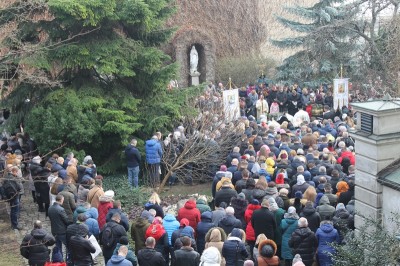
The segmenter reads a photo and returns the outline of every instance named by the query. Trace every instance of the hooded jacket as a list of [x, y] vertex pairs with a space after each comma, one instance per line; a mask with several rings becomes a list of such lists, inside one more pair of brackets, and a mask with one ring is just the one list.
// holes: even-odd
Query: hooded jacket
[[332, 220], [333, 217], [335, 212], [335, 208], [334, 207], [330, 205], [329, 198], [325, 195], [323, 195], [320, 200], [319, 202], [319, 206], [316, 209], [316, 210], [319, 214], [322, 220]]
[[175, 217], [175, 216], [171, 214], [166, 214], [163, 220], [163, 224], [164, 228], [168, 235], [168, 238], [169, 246], [171, 246], [171, 240], [172, 234], [175, 230], [179, 229], [180, 224], [179, 223]]
[[222, 260], [220, 252], [217, 248], [213, 247], [210, 247], [203, 252], [201, 257], [200, 260], [200, 265], [205, 266], [220, 266], [221, 260]]
[[106, 217], [109, 210], [110, 209], [113, 207], [113, 198], [105, 195], [101, 196], [100, 195], [99, 201], [100, 203], [98, 207], [98, 212], [99, 216], [98, 218], [98, 222], [100, 229], [102, 229], [106, 222]]
[[228, 206], [229, 205], [232, 197], [237, 197], [237, 193], [235, 189], [231, 187], [222, 187], [221, 190], [217, 191], [215, 198], [215, 205], [218, 206], [219, 206], [221, 202], [225, 202]]
[[196, 202], [196, 207], [200, 212], [201, 214], [205, 212], [206, 211], [211, 211], [211, 209], [205, 201], [201, 199], [198, 199]]
[[201, 254], [202, 254], [205, 247], [205, 237], [207, 233], [211, 228], [215, 227], [215, 225], [212, 221], [212, 212], [208, 211], [207, 211], [201, 214], [201, 220], [198, 225], [197, 230], [197, 242], [196, 240], [197, 247], [197, 251]]
[[259, 266], [278, 266], [280, 265], [280, 261], [278, 256], [276, 256], [277, 248], [277, 246], [275, 242], [269, 239], [266, 239], [261, 242], [258, 247], [259, 253], [259, 255], [257, 259], [258, 265]]
[[245, 229], [246, 235], [246, 240], [250, 241], [254, 241], [256, 240], [256, 236], [254, 230], [254, 229], [251, 223], [251, 218], [254, 211], [260, 209], [261, 207], [261, 205], [249, 204], [245, 212], [245, 216], [246, 230]]
[[334, 216], [332, 220], [333, 220], [333, 224], [336, 230], [337, 229], [338, 230], [340, 237], [340, 242], [342, 242], [343, 241], [345, 236], [350, 229], [354, 229], [354, 219], [352, 215], [345, 209], [340, 209], [336, 211]]
[[335, 249], [331, 246], [334, 243], [338, 244], [340, 240], [339, 234], [338, 233], [331, 223], [326, 223], [321, 225], [318, 229], [316, 233], [317, 241], [318, 239], [318, 261], [320, 266], [329, 266], [333, 264], [332, 259], [330, 255], [332, 255], [335, 253]]
[[281, 258], [290, 260], [293, 259], [292, 249], [290, 248], [288, 243], [291, 237], [293, 232], [298, 228], [298, 217], [296, 218], [292, 217], [292, 218], [287, 217], [288, 214], [285, 214], [285, 218], [281, 221], [281, 225], [280, 225], [282, 232], [282, 239], [281, 254]]
[[178, 218], [179, 222], [182, 218], [185, 218], [189, 220], [189, 224], [196, 232], [197, 226], [197, 225], [200, 221], [201, 215], [200, 217], [200, 212], [196, 207], [196, 203], [197, 202], [188, 200], [185, 204], [183, 208], [179, 209], [178, 214]]
[[55, 244], [55, 238], [44, 229], [33, 229], [30, 233], [25, 236], [21, 243], [20, 248], [20, 252], [22, 256], [28, 260], [30, 265], [37, 265], [35, 264], [41, 265], [50, 260], [48, 246], [51, 246]]
[[145, 148], [146, 156], [146, 160], [148, 164], [159, 164], [161, 160], [163, 153], [161, 145], [158, 141], [154, 139], [151, 139], [146, 141]]
[[313, 206], [309, 204], [305, 204], [307, 205], [305, 206], [300, 214], [300, 217], [304, 217], [307, 219], [308, 223], [308, 227], [315, 233], [319, 227], [321, 221], [320, 216], [319, 214]]
[[135, 245], [135, 255], [138, 255], [138, 251], [144, 248], [145, 248], [145, 237], [146, 231], [150, 224], [147, 219], [140, 217], [139, 217], [132, 223], [131, 228], [131, 237], [133, 241], [134, 239]]
[[206, 249], [210, 247], [214, 247], [217, 248], [221, 255], [221, 266], [225, 265], [225, 259], [222, 255], [222, 250], [224, 242], [225, 241], [227, 237], [223, 229], [218, 227], [216, 227], [211, 229], [210, 229], [206, 235], [205, 240], [206, 241], [205, 248]]
[[218, 227], [221, 227], [225, 232], [228, 235], [232, 232], [234, 228], [239, 229], [243, 228], [242, 227], [242, 222], [233, 215], [227, 214], [226, 215], [226, 216], [219, 221]]
[[107, 266], [133, 266], [132, 263], [123, 256], [115, 255], [113, 255], [109, 261], [108, 260]]
[[100, 230], [97, 219], [98, 219], [98, 210], [95, 208], [92, 207], [86, 211], [85, 214], [87, 218], [85, 222], [85, 223], [88, 227], [89, 233], [89, 235], [93, 235], [97, 238], [99, 236]]
[[310, 265], [314, 262], [314, 257], [318, 244], [317, 239], [314, 232], [312, 232], [307, 226], [306, 228], [302, 227], [303, 228], [297, 228], [293, 233], [288, 243], [292, 250], [292, 254], [299, 254], [306, 265]]

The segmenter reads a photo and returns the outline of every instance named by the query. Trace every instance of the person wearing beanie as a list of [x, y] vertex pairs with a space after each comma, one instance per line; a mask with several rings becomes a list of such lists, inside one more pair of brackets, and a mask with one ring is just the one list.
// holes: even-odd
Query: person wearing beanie
[[340, 242], [343, 242], [345, 236], [350, 229], [354, 229], [354, 217], [348, 212], [343, 203], [338, 203], [336, 207], [336, 211], [335, 214], [332, 219], [334, 227], [338, 230], [340, 237]]
[[281, 253], [282, 233], [282, 232], [279, 225], [280, 225], [285, 213], [285, 211], [281, 208], [279, 208], [274, 198], [270, 198], [268, 199], [269, 203], [269, 209], [273, 214], [275, 218], [275, 221], [277, 226], [275, 230], [275, 242], [277, 246], [277, 253], [279, 254]]
[[258, 266], [278, 266], [280, 265], [280, 261], [278, 256], [276, 256], [277, 251], [277, 247], [276, 243], [272, 240], [268, 239], [262, 241], [259, 245], [258, 250], [259, 248], [259, 255], [257, 259]]
[[216, 247], [210, 247], [206, 249], [205, 249], [201, 256], [200, 261], [200, 265], [205, 266], [220, 266], [222, 258], [221, 259], [221, 255], [219, 251]]
[[300, 173], [297, 177], [297, 181], [295, 185], [293, 185], [291, 193], [291, 197], [294, 198], [297, 191], [299, 191], [303, 194], [310, 185], [309, 184], [305, 182], [305, 179], [303, 175], [301, 174]]
[[291, 206], [290, 208], [289, 206], [288, 212], [284, 214], [284, 219], [282, 219], [280, 227], [282, 231], [282, 239], [281, 254], [281, 258], [285, 260], [285, 265], [291, 265], [291, 263], [293, 258], [292, 249], [290, 248], [288, 243], [291, 237], [293, 232], [298, 228], [298, 223], [299, 217], [296, 211], [295, 207]]
[[[110, 264], [110, 260], [113, 263], [115, 263], [110, 265], [125, 265], [123, 264], [118, 264], [120, 263], [125, 259], [130, 262], [131, 262], [133, 266], [137, 266], [137, 258], [134, 253], [132, 249], [129, 245], [129, 240], [127, 236], [122, 236], [119, 241], [113, 253], [113, 255], [108, 263]], [[126, 246], [126, 254], [123, 255], [125, 256], [121, 256], [119, 251], [122, 246]]]
[[291, 248], [293, 253], [301, 256], [303, 261], [305, 265], [309, 266], [313, 265], [315, 253], [318, 246], [318, 242], [314, 232], [310, 230], [308, 226], [308, 222], [306, 218], [303, 217], [298, 220], [298, 227], [293, 233], [288, 243]]
[[133, 241], [134, 239], [135, 245], [135, 253], [136, 257], [138, 255], [138, 251], [144, 248], [145, 248], [145, 239], [146, 241], [145, 234], [147, 229], [150, 225], [150, 220], [152, 223], [153, 219], [153, 216], [147, 210], [143, 210], [140, 217], [133, 221], [132, 225], [131, 226], [131, 237]]
[[226, 213], [225, 217], [222, 218], [218, 224], [218, 227], [220, 227], [225, 231], [226, 235], [230, 234], [234, 228], [242, 228], [242, 222], [234, 216], [234, 212], [235, 212], [233, 207], [227, 207], [226, 209]]
[[197, 200], [196, 201], [196, 208], [200, 211], [200, 215], [201, 214], [206, 211], [211, 211], [211, 209], [209, 205], [208, 206], [208, 201], [206, 197], [207, 196], [199, 196]]
[[321, 221], [321, 223], [316, 233], [316, 235], [318, 242], [317, 256], [319, 265], [322, 266], [326, 266], [333, 265], [332, 258], [332, 254], [333, 256], [335, 252], [335, 248], [331, 245], [335, 244], [339, 244], [340, 238], [338, 231], [333, 227], [333, 223], [327, 220]]
[[236, 266], [238, 261], [249, 257], [249, 255], [246, 248], [244, 242], [243, 244], [242, 237], [243, 237], [242, 232], [238, 228], [234, 228], [229, 236], [225, 242], [224, 242], [222, 250], [222, 255], [226, 260], [226, 266]]

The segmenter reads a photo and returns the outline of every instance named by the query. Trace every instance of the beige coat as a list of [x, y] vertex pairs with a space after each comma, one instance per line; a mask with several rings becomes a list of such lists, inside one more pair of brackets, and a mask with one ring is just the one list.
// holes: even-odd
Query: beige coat
[[99, 208], [98, 207], [99, 203], [100, 203], [99, 198], [104, 195], [104, 189], [96, 185], [94, 187], [89, 190], [88, 195], [88, 201], [91, 205], [91, 207]]
[[224, 242], [226, 239], [226, 235], [222, 228], [216, 227], [218, 228], [213, 227], [215, 228], [211, 228], [206, 235], [205, 240], [206, 241], [205, 248], [206, 249], [209, 247], [214, 247], [218, 249], [221, 255], [221, 266], [225, 266], [226, 262], [225, 263], [225, 259], [222, 255], [222, 249]]

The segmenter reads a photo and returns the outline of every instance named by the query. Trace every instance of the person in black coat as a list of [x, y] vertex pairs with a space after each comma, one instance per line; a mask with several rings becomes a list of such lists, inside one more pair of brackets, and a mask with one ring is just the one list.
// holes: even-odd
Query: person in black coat
[[198, 223], [197, 228], [197, 241], [196, 239], [197, 247], [197, 251], [201, 254], [202, 254], [205, 247], [205, 237], [210, 228], [217, 226], [212, 222], [212, 212], [208, 211], [207, 211], [201, 214], [201, 221]]
[[277, 227], [275, 217], [273, 213], [269, 210], [269, 204], [268, 199], [264, 199], [262, 202], [261, 206], [263, 206], [259, 209], [254, 211], [251, 218], [251, 223], [254, 229], [256, 237], [257, 236], [261, 234], [265, 234], [267, 238], [275, 241], [275, 232]]
[[338, 203], [344, 203], [342, 204], [347, 205], [354, 195], [355, 193], [355, 185], [353, 180], [349, 180], [348, 183], [349, 187], [348, 191], [344, 192], [341, 193], [338, 199]]
[[[105, 262], [106, 265], [108, 261], [111, 257], [119, 241], [122, 236], [127, 236], [126, 230], [123, 226], [119, 224], [122, 217], [118, 214], [120, 213], [115, 213], [112, 217], [110, 222], [106, 223], [105, 225], [100, 233], [100, 242], [103, 246], [103, 254]], [[103, 242], [102, 244], [102, 235], [105, 230], [107, 227], [111, 227], [112, 233], [112, 235], [115, 241], [113, 242], [112, 246], [108, 247], [105, 247]]]
[[249, 254], [242, 240], [242, 233], [238, 228], [234, 228], [232, 232], [228, 238], [224, 243], [222, 249], [222, 255], [226, 260], [226, 266], [236, 266], [237, 261], [241, 259], [242, 260], [244, 260], [249, 257]]
[[152, 237], [148, 237], [146, 240], [146, 248], [142, 249], [138, 251], [138, 257], [137, 255], [139, 265], [142, 266], [165, 266], [165, 261], [161, 253], [156, 251], [154, 248], [156, 243], [155, 239]]
[[220, 190], [216, 192], [215, 199], [215, 206], [219, 206], [221, 202], [226, 202], [224, 203], [228, 204], [231, 202], [231, 198], [237, 196], [237, 194], [236, 190], [232, 189], [230, 186], [231, 183], [228, 181], [224, 181]]
[[311, 231], [308, 227], [308, 223], [306, 218], [303, 217], [299, 219], [298, 224], [299, 228], [298, 228], [293, 232], [291, 237], [288, 243], [289, 247], [292, 248], [292, 254], [298, 254], [302, 257], [303, 262], [306, 266], [310, 266], [314, 263], [314, 258], [318, 245], [318, 241], [316, 237], [314, 232]]
[[44, 229], [43, 230], [41, 221], [37, 220], [34, 224], [34, 229], [29, 233], [25, 236], [21, 243], [20, 248], [20, 253], [24, 258], [28, 259], [29, 265], [44, 265], [46, 261], [50, 261], [49, 252], [50, 254], [48, 247], [55, 244], [55, 238]]
[[79, 228], [79, 230], [76, 235], [75, 235], [71, 237], [69, 242], [72, 262], [73, 262], [75, 266], [89, 266], [93, 265], [93, 262], [92, 258], [91, 253], [95, 253], [96, 249], [88, 239], [88, 231], [89, 233], [87, 226], [83, 224], [83, 226]]
[[239, 193], [237, 197], [231, 199], [231, 205], [234, 209], [234, 216], [241, 221], [242, 225], [242, 229], [246, 230], [246, 223], [244, 217], [244, 215], [248, 205], [248, 202], [245, 197], [246, 197], [244, 193]]
[[113, 202], [113, 208], [109, 209], [109, 210], [106, 216], [106, 222], [110, 222], [111, 221], [111, 217], [116, 213], [120, 214], [121, 218], [120, 224], [124, 227], [127, 232], [129, 229], [129, 220], [126, 214], [123, 213], [121, 207], [121, 201], [117, 200]]
[[308, 227], [315, 233], [320, 226], [321, 219], [319, 214], [313, 206], [313, 203], [310, 201], [308, 201], [305, 206], [302, 210], [300, 214], [300, 217], [304, 217], [307, 219], [308, 223]]
[[181, 240], [183, 245], [179, 250], [175, 250], [174, 252], [175, 262], [174, 266], [198, 266], [200, 262], [200, 254], [194, 250], [191, 246], [191, 240], [189, 237], [185, 236], [181, 238]]
[[[55, 236], [56, 241], [56, 245], [61, 251], [62, 249], [62, 244], [67, 245], [66, 240], [66, 233], [67, 227], [69, 224], [69, 220], [67, 215], [63, 207], [62, 206], [64, 199], [65, 198], [61, 195], [59, 193], [56, 197], [56, 201], [49, 209], [48, 213], [51, 225], [51, 232], [53, 236]], [[68, 250], [67, 248], [67, 252], [68, 254]]]

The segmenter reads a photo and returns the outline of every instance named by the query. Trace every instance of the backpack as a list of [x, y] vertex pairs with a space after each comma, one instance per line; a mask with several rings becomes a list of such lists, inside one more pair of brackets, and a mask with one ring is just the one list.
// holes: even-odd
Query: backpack
[[116, 241], [112, 228], [118, 225], [114, 225], [106, 224], [101, 236], [101, 244], [106, 248], [111, 248], [115, 245]]
[[15, 181], [10, 179], [5, 179], [3, 183], [3, 191], [5, 199], [9, 201], [15, 197], [18, 192], [17, 185]]

